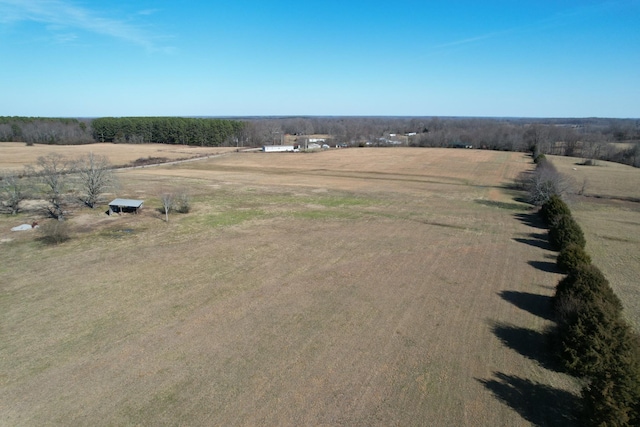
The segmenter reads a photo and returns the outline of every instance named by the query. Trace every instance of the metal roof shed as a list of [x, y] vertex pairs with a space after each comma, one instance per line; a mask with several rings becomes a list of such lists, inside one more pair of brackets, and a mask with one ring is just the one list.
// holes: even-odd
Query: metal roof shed
[[117, 198], [109, 203], [109, 214], [114, 213], [118, 213], [122, 212], [127, 213], [137, 213], [141, 209], [143, 204], [143, 200], [125, 199]]

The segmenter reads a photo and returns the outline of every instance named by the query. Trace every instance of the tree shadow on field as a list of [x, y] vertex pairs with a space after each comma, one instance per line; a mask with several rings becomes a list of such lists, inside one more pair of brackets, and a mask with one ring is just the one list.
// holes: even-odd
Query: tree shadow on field
[[544, 232], [542, 233], [529, 233], [529, 236], [533, 239], [542, 240], [540, 241], [548, 242], [548, 233]]
[[521, 211], [524, 209], [528, 208], [519, 203], [513, 203], [498, 201], [481, 199], [477, 199], [473, 202], [486, 206], [509, 210], [517, 210]]
[[547, 227], [537, 212], [533, 212], [529, 213], [518, 213], [513, 216], [524, 224], [533, 228], [546, 229]]
[[541, 234], [535, 233], [528, 234], [533, 238], [514, 238], [514, 241], [547, 250], [553, 250], [547, 240], [545, 235], [544, 238], [540, 238]]
[[502, 299], [514, 305], [519, 308], [544, 319], [553, 320], [553, 317], [551, 309], [551, 304], [552, 298], [548, 296], [524, 292], [510, 291], [500, 291], [499, 295]]
[[528, 261], [528, 264], [537, 269], [545, 272], [554, 273], [559, 273], [559, 272], [555, 263], [544, 261]]
[[524, 181], [526, 181], [526, 176], [523, 174], [524, 180], [520, 179], [509, 183], [505, 183], [499, 187], [506, 194], [510, 195], [515, 202], [517, 202], [528, 205], [529, 210], [531, 205], [525, 194], [526, 188]]
[[493, 334], [500, 340], [503, 345], [517, 352], [528, 359], [535, 361], [541, 366], [547, 369], [554, 371], [561, 372], [561, 367], [554, 361], [550, 347], [550, 341], [547, 334], [533, 330], [503, 323], [496, 323], [491, 326]]
[[570, 427], [578, 425], [575, 416], [579, 411], [580, 401], [578, 397], [572, 393], [520, 377], [499, 372], [493, 372], [494, 379], [476, 379], [500, 401], [516, 411], [527, 421], [536, 426]]

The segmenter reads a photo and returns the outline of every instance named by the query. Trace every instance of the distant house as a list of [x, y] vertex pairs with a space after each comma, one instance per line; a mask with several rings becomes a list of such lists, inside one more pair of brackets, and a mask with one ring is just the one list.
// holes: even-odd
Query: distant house
[[143, 200], [125, 199], [117, 198], [109, 203], [109, 209], [108, 214], [110, 215], [113, 213], [135, 213], [137, 214], [143, 205]]

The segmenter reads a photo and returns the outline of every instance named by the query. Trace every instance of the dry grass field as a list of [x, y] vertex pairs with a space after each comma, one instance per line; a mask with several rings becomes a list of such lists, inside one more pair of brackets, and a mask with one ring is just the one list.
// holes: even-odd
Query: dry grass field
[[[237, 153], [191, 163], [119, 172], [122, 197], [144, 198], [144, 214], [106, 217], [103, 210], [76, 209], [70, 219], [74, 238], [57, 246], [45, 246], [34, 231], [11, 233], [11, 226], [33, 219], [33, 214], [0, 217], [0, 425], [211, 425], [484, 426], [571, 425], [570, 410], [576, 406], [578, 385], [554, 369], [546, 355], [542, 331], [549, 322], [548, 302], [559, 277], [536, 215], [507, 187], [520, 172], [532, 167], [530, 158], [520, 153], [442, 149], [389, 148], [385, 149], [344, 149], [313, 153]], [[172, 214], [168, 224], [157, 211], [159, 190], [170, 188], [187, 189], [194, 200], [189, 214]], [[585, 198], [575, 202], [580, 222], [599, 209], [618, 214], [621, 207]], [[590, 252], [597, 254], [602, 243], [593, 237], [610, 231], [595, 231], [588, 235]], [[638, 230], [637, 210], [623, 219]], [[595, 261], [608, 256], [605, 248]]]
[[26, 165], [35, 165], [39, 157], [48, 155], [52, 153], [56, 153], [71, 159], [90, 153], [108, 157], [111, 163], [118, 166], [126, 165], [140, 158], [163, 158], [174, 160], [213, 155], [236, 150], [234, 148], [220, 147], [198, 147], [179, 145], [157, 144], [122, 144], [102, 143], [82, 145], [55, 145], [37, 144], [27, 147], [25, 143], [13, 142], [0, 142], [0, 170], [21, 170]]

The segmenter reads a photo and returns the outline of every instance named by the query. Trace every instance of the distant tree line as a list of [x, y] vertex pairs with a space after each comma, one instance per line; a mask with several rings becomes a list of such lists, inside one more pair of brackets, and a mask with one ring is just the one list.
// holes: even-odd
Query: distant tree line
[[326, 134], [336, 143], [346, 143], [352, 145], [388, 145], [390, 136], [402, 136], [407, 145], [419, 147], [447, 147], [470, 146], [481, 149], [528, 152], [545, 154], [581, 157], [586, 161], [605, 160], [640, 166], [640, 120], [632, 119], [587, 118], [581, 119], [478, 118], [434, 117], [256, 117], [243, 119], [248, 122], [244, 140], [254, 145], [279, 144], [283, 134], [296, 135]]
[[640, 120], [599, 118], [569, 119], [419, 117], [317, 117], [245, 117], [233, 119], [163, 117], [111, 117], [91, 119], [0, 117], [0, 141], [20, 141], [28, 143], [71, 144], [96, 142], [163, 143], [208, 146], [256, 146], [284, 143], [284, 135], [302, 136], [316, 134], [328, 135], [332, 142], [353, 145], [386, 145], [396, 136], [406, 145], [420, 147], [447, 147], [470, 146], [474, 148], [581, 157], [591, 163], [597, 160], [608, 160], [640, 167]]
[[91, 120], [87, 119], [59, 118], [21, 117], [4, 117], [0, 116], [0, 141], [33, 143], [46, 144], [82, 144], [94, 142], [91, 134], [91, 130], [90, 126]]
[[210, 146], [235, 145], [241, 143], [246, 146], [247, 141], [240, 141], [244, 134], [243, 129], [247, 126], [246, 122], [239, 120], [169, 117], [124, 117], [120, 118], [110, 117], [91, 119], [11, 117], [0, 117], [0, 141], [48, 144], [84, 144], [98, 142], [129, 143], [159, 143]]
[[236, 120], [170, 117], [126, 117], [120, 118], [108, 117], [94, 119], [91, 123], [93, 134], [93, 139], [98, 142], [160, 143], [206, 146], [214, 146], [231, 145], [237, 142], [242, 130], [246, 125], [244, 122]]

